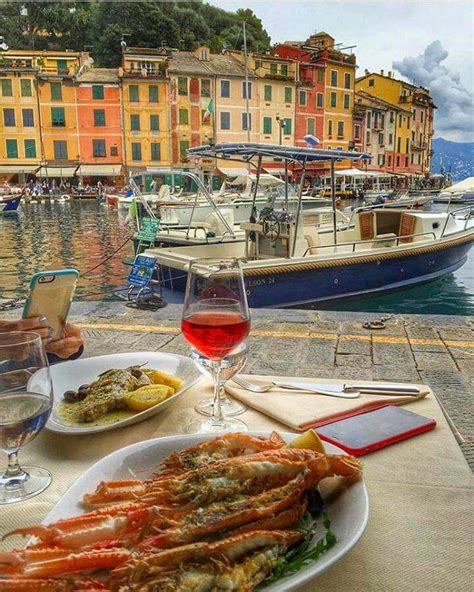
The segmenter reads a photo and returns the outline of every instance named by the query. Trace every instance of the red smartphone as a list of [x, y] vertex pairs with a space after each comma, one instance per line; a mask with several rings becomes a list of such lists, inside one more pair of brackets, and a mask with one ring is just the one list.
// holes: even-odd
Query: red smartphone
[[319, 427], [316, 431], [322, 439], [341, 448], [348, 453], [355, 456], [361, 456], [433, 429], [436, 425], [436, 421], [417, 414], [398, 406], [389, 405], [369, 412], [357, 415]]

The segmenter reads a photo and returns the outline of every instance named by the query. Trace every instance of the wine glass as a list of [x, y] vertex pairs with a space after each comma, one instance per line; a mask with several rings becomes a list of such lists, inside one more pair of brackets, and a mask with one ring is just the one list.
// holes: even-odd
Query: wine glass
[[[220, 402], [222, 410], [225, 415], [232, 416], [238, 415], [246, 411], [246, 406], [235, 400], [229, 398], [226, 394], [224, 387], [225, 382], [231, 378], [236, 374], [244, 367], [247, 356], [247, 344], [243, 342], [222, 359], [220, 379]], [[212, 379], [212, 361], [201, 354], [197, 350], [192, 348], [191, 353], [192, 358], [203, 375]], [[214, 403], [214, 397], [201, 400], [195, 407], [196, 411], [204, 415], [211, 415], [212, 410]]]
[[183, 310], [182, 325], [183, 335], [188, 342], [203, 358], [207, 358], [206, 368], [212, 376], [214, 384], [214, 395], [210, 417], [198, 423], [193, 422], [188, 431], [197, 431], [205, 433], [247, 431], [247, 426], [243, 421], [223, 414], [221, 403], [221, 390], [226, 379], [222, 360], [246, 340], [250, 329], [250, 318], [240, 261], [234, 259], [198, 259], [191, 262], [189, 269]]
[[7, 470], [0, 476], [0, 504], [6, 504], [24, 500], [39, 494], [50, 485], [52, 478], [48, 470], [39, 467], [29, 466], [20, 467], [17, 456], [20, 448], [33, 440], [43, 428], [51, 412], [53, 393], [48, 361], [39, 335], [32, 332], [11, 332], [0, 334], [0, 447], [8, 456]]

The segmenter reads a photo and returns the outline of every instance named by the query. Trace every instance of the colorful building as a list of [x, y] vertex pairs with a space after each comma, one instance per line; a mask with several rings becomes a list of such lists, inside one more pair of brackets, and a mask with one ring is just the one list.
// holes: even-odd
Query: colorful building
[[172, 161], [169, 112], [170, 102], [169, 83], [167, 77], [168, 62], [162, 50], [143, 48], [126, 48], [123, 54], [122, 66], [119, 70], [119, 77], [121, 81], [121, 94], [124, 141], [123, 160], [126, 174], [135, 171], [141, 171], [145, 168], [155, 168], [161, 166], [169, 166]]
[[92, 184], [100, 180], [107, 184], [114, 184], [122, 174], [123, 148], [121, 99], [120, 83], [117, 69], [91, 68], [80, 72], [76, 78], [76, 89], [79, 143], [80, 166], [76, 174], [85, 182]]
[[366, 71], [364, 76], [356, 80], [356, 90], [380, 99], [399, 109], [397, 116], [394, 134], [394, 144], [392, 154], [391, 171], [395, 173], [424, 175], [428, 174], [431, 166], [433, 126], [433, 115], [435, 106], [427, 90], [394, 78], [390, 70], [386, 76], [383, 70], [379, 73], [371, 73]]

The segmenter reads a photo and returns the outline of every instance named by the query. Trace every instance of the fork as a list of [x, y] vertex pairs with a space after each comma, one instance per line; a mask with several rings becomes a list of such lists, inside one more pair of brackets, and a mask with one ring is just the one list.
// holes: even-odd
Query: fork
[[232, 380], [245, 389], [257, 393], [263, 393], [267, 392], [274, 387], [284, 388], [290, 390], [301, 391], [306, 392], [339, 398], [357, 398], [361, 395], [359, 391], [342, 392], [319, 390], [301, 387], [296, 388], [295, 386], [289, 385], [286, 383], [272, 381], [267, 383], [259, 384], [252, 383], [238, 376], [234, 376]]

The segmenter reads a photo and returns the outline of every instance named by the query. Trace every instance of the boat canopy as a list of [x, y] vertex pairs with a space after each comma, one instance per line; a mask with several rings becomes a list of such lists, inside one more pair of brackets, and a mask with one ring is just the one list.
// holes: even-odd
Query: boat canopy
[[228, 177], [243, 177], [247, 176], [249, 173], [248, 169], [242, 168], [234, 168], [230, 167], [218, 166], [218, 170], [224, 175]]
[[454, 192], [464, 190], [470, 190], [474, 189], [474, 177], [469, 177], [451, 186], [444, 189], [443, 191], [450, 192]]
[[225, 159], [236, 158], [244, 161], [248, 161], [257, 156], [266, 157], [288, 161], [297, 161], [302, 163], [316, 161], [362, 160], [371, 160], [371, 154], [352, 151], [318, 149], [268, 144], [250, 143], [221, 143], [214, 145], [204, 145], [188, 149], [188, 153], [190, 157], [219, 158]]

